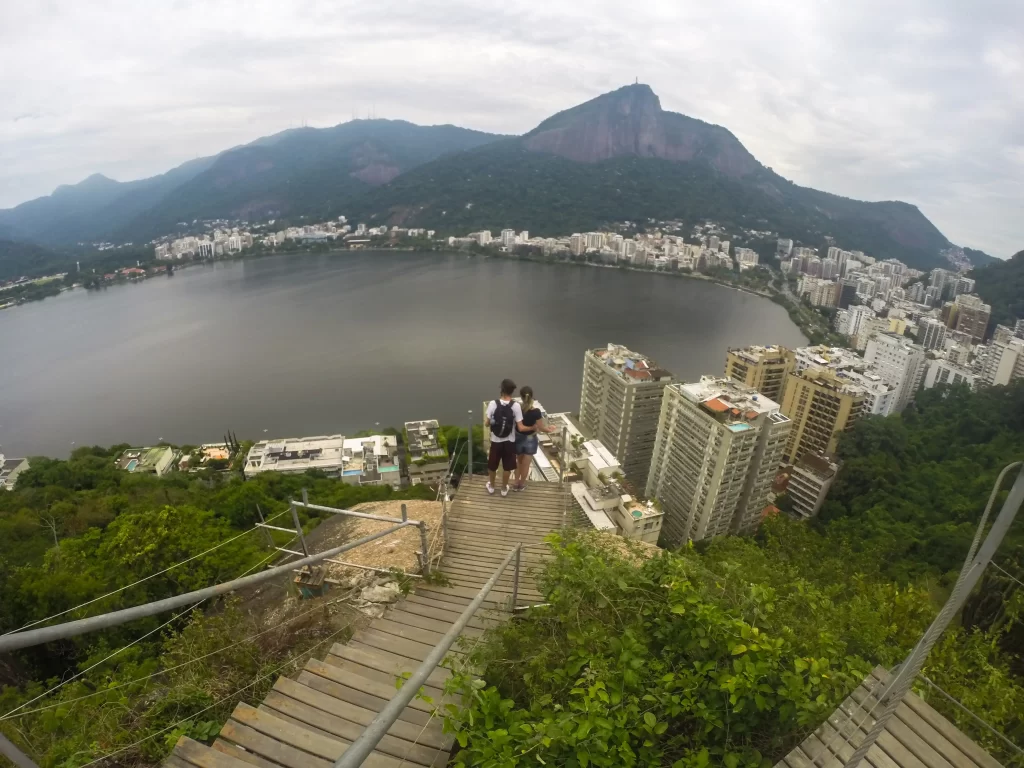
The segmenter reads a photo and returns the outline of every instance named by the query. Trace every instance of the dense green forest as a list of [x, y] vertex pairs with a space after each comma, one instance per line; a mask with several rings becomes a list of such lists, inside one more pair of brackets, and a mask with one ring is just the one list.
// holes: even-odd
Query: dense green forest
[[1024, 249], [1005, 261], [996, 261], [982, 268], [973, 270], [968, 275], [976, 280], [976, 291], [981, 298], [992, 306], [991, 328], [996, 324], [1013, 326], [1016, 320], [1024, 319]]
[[[0, 634], [55, 616], [61, 622], [143, 603], [235, 578], [271, 562], [277, 555], [253, 525], [258, 519], [257, 504], [267, 518], [288, 528], [287, 502], [306, 488], [313, 502], [339, 507], [388, 498], [434, 498], [433, 491], [420, 485], [397, 493], [387, 487], [353, 486], [312, 473], [297, 476], [266, 473], [244, 482], [236, 472], [172, 473], [161, 478], [118, 471], [112, 461], [127, 445], [108, 449], [82, 447], [66, 461], [34, 457], [13, 491], [0, 493]], [[151, 735], [156, 736], [118, 756], [121, 764], [155, 763], [182, 732], [202, 738], [215, 731], [239, 697], [229, 695], [262, 675], [243, 695], [258, 694], [273, 682], [273, 669], [327, 637], [345, 633], [344, 625], [328, 626], [307, 617], [293, 616], [270, 632], [254, 623], [257, 618], [231, 604], [212, 603], [197, 610], [139, 620], [111, 630], [38, 646], [0, 659], [0, 730], [27, 749], [42, 766], [79, 765]], [[77, 672], [82, 674], [52, 696], [32, 700]], [[260, 636], [205, 659], [198, 658], [254, 634]], [[320, 522], [316, 514], [299, 513], [306, 531]], [[195, 713], [197, 717], [166, 733], [161, 730]], [[290, 536], [274, 532], [275, 542], [282, 546]], [[106, 661], [107, 656], [134, 641], [140, 641]], [[465, 443], [465, 430], [451, 435]], [[168, 673], [134, 683], [164, 669]]]
[[[890, 668], [906, 655], [947, 597], [999, 470], [1024, 456], [1024, 381], [1011, 388], [927, 390], [902, 416], [864, 419], [840, 444], [845, 464], [820, 519], [809, 525], [781, 517], [765, 524], [756, 538], [725, 537], [647, 559], [587, 535], [553, 541], [555, 557], [540, 579], [549, 606], [502, 627], [473, 653], [484, 672], [484, 685], [459, 676], [452, 685], [468, 697], [471, 706], [448, 713], [460, 744], [459, 765], [561, 766], [770, 766], [811, 732], [876, 663]], [[1020, 525], [1000, 549], [996, 562], [1014, 577], [990, 568], [960, 620], [948, 630], [929, 658], [923, 673], [1019, 745], [1024, 741], [1024, 673], [1021, 622], [1024, 600], [1012, 578], [1023, 580]], [[921, 686], [921, 694], [1006, 765], [1022, 766], [1024, 762], [972, 719]]]

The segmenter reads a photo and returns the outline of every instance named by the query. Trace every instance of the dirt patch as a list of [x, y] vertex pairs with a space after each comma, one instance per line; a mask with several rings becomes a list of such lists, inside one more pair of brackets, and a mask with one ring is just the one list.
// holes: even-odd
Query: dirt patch
[[[345, 562], [385, 570], [396, 568], [408, 573], [419, 573], [419, 563], [415, 553], [422, 548], [418, 527], [410, 526], [399, 531], [344, 553], [336, 558]], [[354, 511], [396, 518], [401, 518], [401, 505], [406, 503], [408, 519], [426, 522], [428, 546], [433, 557], [441, 549], [440, 530], [442, 511], [442, 502], [411, 500], [406, 502], [395, 501], [369, 502], [352, 507]], [[324, 530], [323, 539], [316, 542], [316, 549], [320, 551], [391, 527], [394, 523], [385, 523], [349, 517], [337, 530]], [[371, 573], [363, 569], [346, 567], [328, 563], [331, 578], [341, 581], [349, 580], [357, 575]], [[318, 527], [318, 532], [328, 524], [336, 521], [330, 520]]]

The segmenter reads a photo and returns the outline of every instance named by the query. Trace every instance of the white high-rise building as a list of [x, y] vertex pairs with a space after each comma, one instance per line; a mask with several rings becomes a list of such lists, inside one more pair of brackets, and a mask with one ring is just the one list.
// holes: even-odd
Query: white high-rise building
[[897, 412], [902, 411], [913, 398], [923, 379], [925, 357], [923, 348], [903, 336], [889, 333], [877, 333], [866, 343], [865, 358], [886, 382], [896, 387], [897, 391], [895, 408]]
[[922, 388], [929, 389], [940, 384], [966, 384], [974, 390], [978, 377], [972, 372], [950, 360], [936, 359], [928, 361]]
[[529, 240], [529, 232], [526, 230], [524, 230], [519, 233], [519, 243], [527, 243]]
[[661, 534], [665, 545], [675, 546], [724, 534], [750, 531], [757, 527], [769, 499], [771, 484], [782, 461], [792, 422], [781, 411], [779, 404], [728, 378], [702, 377], [698, 383], [669, 385], [665, 390], [647, 486], [647, 496], [659, 500], [665, 513]]
[[943, 348], [947, 329], [944, 323], [934, 318], [922, 318], [919, 322], [917, 340], [925, 350], [935, 350]]
[[482, 230], [477, 235], [478, 243], [481, 245], [486, 245], [492, 242], [492, 236], [490, 230]]
[[1015, 380], [1024, 378], [1024, 339], [1013, 338], [1005, 342], [995, 342], [987, 346], [986, 353], [981, 360], [981, 369], [979, 378], [981, 383], [991, 386], [1005, 385]]
[[570, 236], [570, 251], [572, 255], [577, 256], [582, 255], [586, 249], [586, 240], [583, 234], [575, 233]]
[[512, 247], [515, 243], [515, 231], [512, 229], [503, 229], [501, 233], [500, 240], [503, 247]]

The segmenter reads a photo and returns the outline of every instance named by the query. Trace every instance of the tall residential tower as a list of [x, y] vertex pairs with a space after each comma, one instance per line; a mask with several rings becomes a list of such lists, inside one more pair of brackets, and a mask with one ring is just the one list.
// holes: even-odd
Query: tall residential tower
[[667, 371], [659, 368], [654, 361], [621, 345], [609, 344], [605, 347], [585, 352], [579, 420], [582, 430], [588, 437], [600, 440], [618, 459], [626, 476], [641, 488], [646, 481], [656, 436], [664, 389], [673, 376]]
[[754, 346], [728, 350], [725, 371], [725, 376], [753, 389], [772, 400], [781, 402], [783, 391], [788, 373], [795, 368], [794, 353], [789, 349], [776, 345], [766, 346]]
[[776, 402], [728, 378], [703, 377], [698, 383], [670, 385], [666, 387], [647, 487], [647, 495], [658, 500], [665, 514], [661, 538], [665, 545], [674, 546], [719, 535], [755, 529], [768, 502], [771, 485], [782, 460], [791, 424]]

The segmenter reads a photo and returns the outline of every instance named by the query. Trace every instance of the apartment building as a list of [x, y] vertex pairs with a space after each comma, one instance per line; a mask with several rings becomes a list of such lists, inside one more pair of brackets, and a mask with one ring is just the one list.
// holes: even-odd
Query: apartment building
[[943, 348], [947, 330], [945, 325], [940, 320], [933, 318], [922, 318], [918, 325], [917, 341], [926, 350], [935, 350]]
[[865, 399], [863, 412], [875, 415], [888, 416], [895, 411], [897, 389], [886, 381], [864, 358], [849, 349], [824, 345], [816, 345], [799, 348], [794, 351], [795, 371], [800, 372], [813, 368], [829, 369], [834, 372], [839, 380], [862, 389]]
[[897, 388], [895, 411], [900, 412], [911, 402], [923, 379], [925, 371], [925, 359], [924, 348], [903, 336], [889, 333], [878, 333], [870, 339], [865, 350], [865, 360], [870, 363], [886, 382]]
[[783, 458], [791, 424], [777, 403], [754, 390], [728, 378], [702, 377], [698, 383], [669, 385], [665, 391], [647, 489], [648, 497], [659, 501], [665, 514], [662, 530], [662, 544], [671, 546], [731, 533], [744, 532], [756, 528], [768, 503], [771, 484]]
[[843, 379], [837, 371], [819, 368], [811, 368], [803, 371], [790, 373], [787, 380], [781, 412], [793, 421], [789, 432], [784, 461], [794, 465], [803, 454], [834, 455], [841, 434], [852, 426], [865, 410], [867, 394], [862, 388]]
[[837, 474], [838, 465], [826, 457], [813, 454], [804, 454], [789, 471], [789, 478], [786, 491], [793, 504], [793, 512], [803, 519], [808, 519], [817, 515]]
[[586, 437], [600, 440], [619, 461], [627, 478], [641, 487], [646, 481], [657, 432], [664, 388], [672, 379], [672, 375], [647, 357], [616, 344], [609, 344], [605, 347], [585, 352], [579, 421]]
[[989, 386], [1006, 385], [1015, 380], [1024, 378], [1024, 339], [1012, 338], [1005, 342], [994, 342], [985, 348], [978, 348], [984, 350], [984, 355], [980, 357], [980, 382]]
[[410, 485], [427, 484], [433, 485], [442, 482], [448, 470], [448, 454], [446, 446], [442, 445], [438, 420], [407, 421], [404, 426], [407, 457], [407, 468]]
[[929, 389], [941, 384], [965, 384], [974, 390], [978, 377], [974, 373], [960, 365], [956, 361], [948, 359], [936, 359], [928, 361], [922, 388]]
[[767, 346], [754, 345], [745, 348], [729, 349], [727, 353], [725, 376], [757, 391], [772, 400], [781, 402], [784, 387], [788, 373], [795, 368], [795, 356], [791, 350], [777, 345]]
[[991, 307], [976, 296], [967, 294], [957, 295], [953, 303], [953, 310], [950, 314], [950, 318], [955, 324], [949, 326], [956, 330], [969, 333], [976, 344], [984, 340], [991, 315]]

